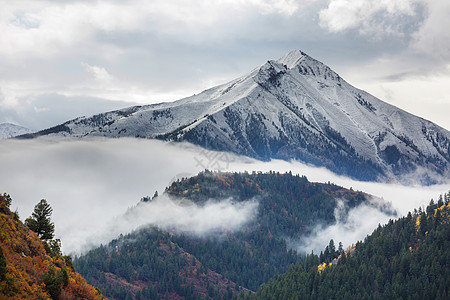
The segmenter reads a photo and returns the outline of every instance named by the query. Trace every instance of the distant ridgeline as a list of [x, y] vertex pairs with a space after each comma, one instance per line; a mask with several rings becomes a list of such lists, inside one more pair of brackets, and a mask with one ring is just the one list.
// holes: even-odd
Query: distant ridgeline
[[390, 221], [386, 226], [380, 226], [362, 242], [358, 242], [353, 248], [346, 252], [342, 251], [336, 251], [329, 257], [320, 259], [317, 255], [308, 255], [305, 261], [300, 261], [287, 272], [263, 285], [254, 293], [245, 295], [241, 294], [239, 299], [423, 299], [450, 299], [450, 192], [439, 198], [437, 204], [432, 200], [427, 208], [423, 211], [419, 209], [395, 221]]
[[[333, 184], [310, 183], [305, 176], [295, 176], [290, 173], [214, 173], [206, 171], [193, 177], [175, 182], [164, 192], [174, 199], [188, 199], [201, 206], [209, 200], [219, 201], [231, 198], [236, 202], [255, 200], [259, 203], [256, 217], [237, 232], [225, 232], [218, 236], [210, 235], [203, 237], [198, 237], [173, 231], [166, 232], [154, 227], [141, 230], [121, 237], [105, 246], [97, 248], [74, 260], [74, 264], [79, 272], [92, 284], [98, 285], [106, 296], [119, 299], [157, 299], [183, 297], [187, 299], [230, 299], [238, 294], [253, 291], [273, 277], [287, 271], [290, 266], [304, 257], [287, 247], [286, 238], [299, 239], [309, 234], [315, 226], [320, 224], [327, 226], [336, 223], [334, 212], [337, 206], [337, 199], [344, 203], [344, 213], [361, 204], [372, 205], [369, 200], [371, 196], [361, 192], [349, 190]], [[394, 214], [388, 204], [377, 208], [389, 214]], [[143, 201], [154, 201], [145, 197]]]
[[0, 195], [0, 299], [104, 299], [99, 290], [87, 284], [83, 278], [73, 268], [70, 257], [64, 256], [51, 249], [39, 239], [38, 235], [25, 226], [19, 219], [18, 214], [10, 211], [11, 198], [6, 194]]

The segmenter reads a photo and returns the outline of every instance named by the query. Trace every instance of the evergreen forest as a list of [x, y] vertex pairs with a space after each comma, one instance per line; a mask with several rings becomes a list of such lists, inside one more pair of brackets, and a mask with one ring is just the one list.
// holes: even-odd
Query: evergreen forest
[[259, 287], [256, 293], [241, 294], [239, 299], [443, 299], [449, 299], [450, 275], [450, 192], [439, 197], [437, 202], [431, 201], [426, 209], [415, 210], [406, 216], [379, 227], [362, 241], [358, 242], [346, 251], [337, 251], [330, 257], [319, 256], [312, 254], [307, 256], [305, 260], [301, 260], [284, 274], [273, 279]]
[[[237, 202], [252, 200], [259, 202], [256, 218], [238, 231], [200, 237], [173, 231], [166, 232], [156, 227], [151, 227], [120, 237], [108, 244], [92, 250], [73, 261], [78, 271], [92, 284], [99, 287], [106, 296], [118, 299], [157, 299], [183, 297], [187, 299], [209, 298], [214, 299], [230, 299], [241, 293], [256, 291], [260, 285], [266, 283], [273, 277], [288, 271], [289, 267], [304, 259], [304, 254], [298, 253], [287, 245], [286, 239], [300, 239], [310, 234], [317, 223], [326, 226], [336, 223], [334, 212], [337, 206], [337, 199], [343, 202], [345, 212], [362, 204], [371, 205], [370, 196], [362, 192], [349, 190], [330, 183], [322, 184], [309, 182], [306, 177], [284, 173], [217, 173], [205, 171], [193, 177], [177, 181], [167, 188], [165, 194], [175, 199], [188, 199], [198, 205], [203, 205], [212, 199], [218, 201], [231, 198]], [[376, 207], [388, 214], [395, 215], [389, 205], [385, 203]], [[141, 202], [154, 202], [154, 198], [144, 197]]]

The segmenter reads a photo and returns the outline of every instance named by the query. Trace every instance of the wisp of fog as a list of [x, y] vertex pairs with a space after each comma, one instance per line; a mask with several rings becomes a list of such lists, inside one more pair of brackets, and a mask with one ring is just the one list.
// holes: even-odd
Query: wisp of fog
[[198, 205], [186, 199], [171, 199], [166, 193], [148, 202], [141, 202], [127, 210], [125, 214], [114, 218], [110, 221], [104, 224], [90, 235], [85, 236], [81, 241], [77, 239], [66, 238], [67, 247], [74, 253], [81, 253], [83, 249], [88, 249], [101, 243], [105, 244], [123, 233], [127, 233], [148, 226], [153, 226], [176, 233], [182, 233], [199, 237], [212, 235], [219, 236], [225, 233], [231, 233], [242, 228], [247, 223], [254, 219], [257, 213], [258, 202], [255, 200], [251, 200], [243, 202], [235, 202], [231, 199], [211, 200], [202, 205]]
[[[152, 215], [152, 209], [143, 209], [133, 218], [127, 217], [126, 211], [136, 205], [142, 197], [152, 195], [156, 190], [161, 194], [173, 180], [194, 175], [206, 168], [219, 171], [291, 171], [295, 174], [306, 175], [310, 181], [325, 182], [329, 181], [345, 187], [366, 192], [391, 202], [401, 215], [427, 203], [449, 189], [449, 184], [426, 187], [363, 182], [336, 175], [326, 169], [313, 167], [294, 161], [290, 162], [275, 160], [264, 162], [240, 156], [206, 150], [186, 143], [169, 143], [155, 140], [135, 139], [55, 139], [42, 138], [31, 140], [0, 140], [0, 192], [8, 192], [13, 197], [12, 210], [17, 209], [22, 220], [31, 215], [34, 205], [44, 197], [54, 209], [52, 217], [56, 227], [56, 236], [62, 240], [64, 253], [84, 251], [97, 244], [106, 242], [121, 233], [125, 234], [134, 229], [152, 222], [146, 216], [160, 218], [154, 224], [176, 228], [183, 227], [186, 232], [199, 233], [206, 223], [216, 221], [206, 216], [209, 209], [218, 212], [225, 213], [239, 225], [229, 230], [234, 230], [246, 223], [241, 218], [248, 219], [253, 217], [254, 202], [248, 203], [243, 208], [230, 200], [219, 204], [213, 202], [202, 208], [185, 207], [169, 210], [171, 203], [155, 203], [159, 209], [165, 208], [165, 214]], [[328, 228], [322, 228], [317, 224], [316, 244], [306, 243], [305, 251], [326, 247], [330, 238], [350, 244], [362, 239], [380, 224], [389, 220], [371, 207], [362, 207], [350, 213], [349, 217]], [[204, 232], [226, 230], [220, 220]], [[172, 223], [167, 220], [186, 220], [181, 224]], [[196, 223], [201, 218], [203, 223]]]
[[375, 229], [378, 225], [387, 223], [393, 216], [385, 213], [373, 206], [362, 204], [350, 210], [347, 214], [343, 215], [338, 206], [335, 210], [334, 214], [337, 221], [336, 224], [329, 226], [324, 226], [321, 224], [317, 224], [313, 229], [310, 235], [299, 240], [288, 240], [288, 245], [299, 252], [308, 254], [312, 251], [317, 254], [324, 250], [325, 246], [329, 244], [330, 240], [333, 239], [336, 247], [340, 241], [344, 246], [346, 248], [360, 240]]

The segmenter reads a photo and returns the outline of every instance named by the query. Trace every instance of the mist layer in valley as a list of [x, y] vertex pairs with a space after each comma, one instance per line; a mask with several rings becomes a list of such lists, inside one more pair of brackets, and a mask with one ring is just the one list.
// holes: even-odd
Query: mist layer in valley
[[[306, 175], [309, 181], [328, 182], [366, 192], [389, 201], [401, 216], [420, 206], [426, 205], [429, 201], [450, 188], [450, 184], [423, 187], [365, 182], [361, 182], [336, 175], [325, 169], [312, 167], [295, 161], [290, 162], [275, 160], [264, 162], [225, 153], [209, 151], [189, 144], [178, 143], [174, 144], [153, 140], [131, 139], [38, 139], [25, 141], [15, 140], [0, 140], [0, 192], [8, 192], [13, 197], [12, 209], [17, 209], [22, 220], [31, 215], [34, 205], [44, 197], [54, 209], [53, 217], [56, 227], [56, 236], [61, 239], [64, 253], [80, 253], [100, 244], [145, 225], [156, 225], [166, 229], [174, 229], [193, 234], [214, 234], [227, 230], [238, 230], [254, 217], [257, 205], [255, 201], [237, 204], [231, 199], [217, 203], [213, 201], [202, 207], [171, 202], [169, 198], [159, 197], [158, 201], [144, 205], [136, 205], [143, 196], [152, 196], [156, 190], [160, 195], [169, 184], [178, 178], [192, 176], [205, 169], [216, 171], [275, 171]], [[290, 241], [292, 248], [306, 252], [322, 250], [331, 238], [337, 242], [342, 241], [345, 246], [362, 239], [380, 224], [385, 224], [391, 217], [370, 206], [358, 207], [350, 211], [345, 219], [336, 215], [337, 224], [324, 228], [318, 223], [311, 238], [300, 241]]]

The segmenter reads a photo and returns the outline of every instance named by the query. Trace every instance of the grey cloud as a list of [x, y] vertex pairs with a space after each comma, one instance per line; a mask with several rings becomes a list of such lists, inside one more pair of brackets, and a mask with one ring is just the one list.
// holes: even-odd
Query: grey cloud
[[336, 0], [331, 0], [326, 8], [319, 10], [320, 25], [333, 32], [338, 32], [357, 28], [360, 34], [374, 36], [377, 38], [390, 35], [401, 36], [408, 32], [415, 31], [420, 24], [420, 21], [423, 17], [424, 6], [420, 0], [410, 1], [393, 0], [389, 2], [385, 2], [372, 0], [361, 2], [352, 2]]
[[86, 97], [76, 96], [72, 97], [56, 94], [46, 94], [35, 97], [27, 97], [23, 99], [19, 99], [19, 104], [17, 106], [0, 109], [0, 123], [8, 122], [12, 122], [34, 130], [38, 130], [43, 129], [63, 123], [71, 119], [82, 116], [87, 116], [112, 110], [132, 106], [134, 103], [122, 101], [114, 101], [91, 97]]
[[380, 78], [379, 77], [380, 81], [388, 81], [386, 82], [400, 81], [404, 80], [406, 78], [416, 75], [415, 72], [400, 72], [402, 73], [393, 74]]

